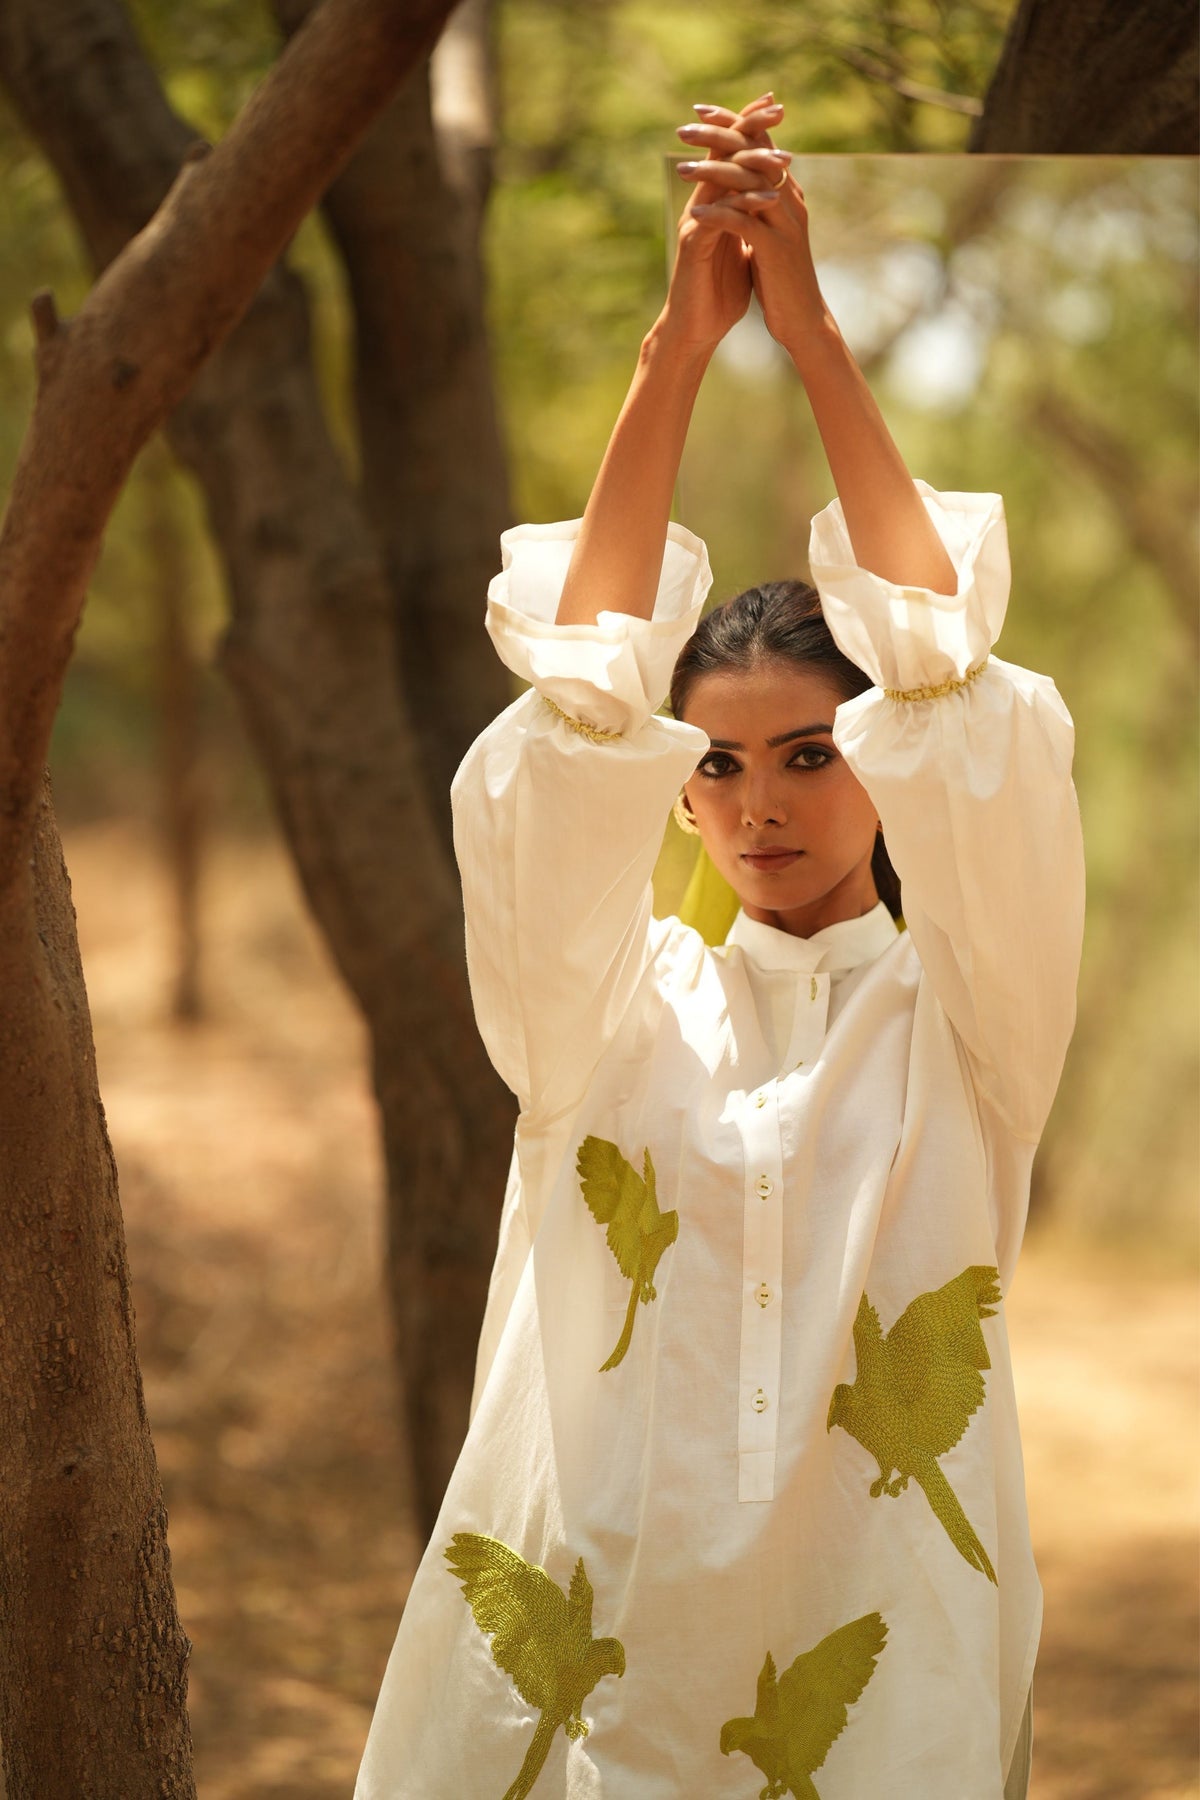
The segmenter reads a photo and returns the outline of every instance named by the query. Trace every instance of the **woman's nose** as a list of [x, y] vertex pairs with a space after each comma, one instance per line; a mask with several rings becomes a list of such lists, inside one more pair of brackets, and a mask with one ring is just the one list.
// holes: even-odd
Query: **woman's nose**
[[783, 825], [787, 822], [786, 804], [777, 786], [769, 781], [748, 781], [742, 799], [742, 823], [749, 828], [758, 828], [766, 824]]

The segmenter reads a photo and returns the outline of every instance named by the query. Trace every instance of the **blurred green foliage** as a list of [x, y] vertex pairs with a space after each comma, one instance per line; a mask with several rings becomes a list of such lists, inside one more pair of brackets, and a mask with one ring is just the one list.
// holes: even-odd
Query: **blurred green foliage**
[[[581, 509], [644, 332], [662, 300], [674, 216], [685, 195], [670, 166], [693, 101], [737, 102], [772, 87], [789, 109], [779, 140], [796, 152], [826, 294], [874, 384], [911, 467], [937, 486], [1002, 491], [1009, 514], [1015, 590], [1000, 653], [1053, 674], [1078, 722], [1077, 775], [1089, 852], [1090, 908], [1079, 1029], [1040, 1167], [1059, 1216], [1091, 1230], [1190, 1242], [1194, 1203], [1196, 804], [1195, 647], [1197, 208], [1193, 165], [1166, 159], [980, 159], [944, 155], [965, 143], [969, 114], [915, 94], [982, 96], [1011, 6], [914, 0], [904, 6], [753, 0], [725, 10], [611, 0], [502, 0], [496, 28], [503, 124], [488, 231], [491, 329], [519, 514], [568, 518]], [[56, 779], [67, 816], [154, 797], [156, 608], [147, 526], [152, 509], [168, 506], [180, 537], [198, 654], [209, 661], [225, 608], [199, 505], [185, 481], [135, 479], [114, 518], [81, 632], [54, 745]], [[798, 382], [754, 315], [732, 336], [708, 374], [679, 482], [679, 517], [709, 540], [720, 598], [752, 580], [804, 569], [809, 516], [829, 498], [829, 480]], [[7, 115], [0, 117], [0, 492], [7, 489], [32, 395], [28, 297], [48, 285], [69, 314], [89, 281], [52, 177]], [[217, 137], [276, 50], [269, 13], [223, 0], [139, 0], [134, 16], [176, 104], [206, 136]], [[310, 221], [292, 251], [313, 296], [315, 352], [335, 434], [354, 462], [347, 384], [352, 332], [339, 266], [325, 231]], [[262, 791], [222, 683], [206, 674], [207, 730], [227, 812], [257, 817]], [[665, 890], [681, 874], [683, 849], [668, 839]]]
[[[1076, 775], [1088, 854], [1089, 905], [1078, 1031], [1038, 1167], [1058, 1219], [1097, 1235], [1135, 1236], [1174, 1255], [1194, 1246], [1196, 1182], [1197, 644], [1197, 224], [1194, 167], [1177, 161], [798, 158], [823, 286], [870, 377], [911, 469], [938, 487], [997, 490], [1005, 496], [1015, 577], [999, 654], [1052, 675], [1077, 721]], [[679, 483], [679, 517], [709, 541], [718, 600], [754, 581], [805, 571], [809, 518], [832, 494], [822, 451], [791, 367], [753, 317], [727, 342], [702, 391]], [[679, 894], [688, 852], [671, 831], [664, 859], [663, 898]]]

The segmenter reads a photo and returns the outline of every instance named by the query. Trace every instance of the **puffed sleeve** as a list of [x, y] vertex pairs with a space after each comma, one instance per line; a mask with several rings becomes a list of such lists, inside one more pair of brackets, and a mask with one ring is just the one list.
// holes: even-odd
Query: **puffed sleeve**
[[1037, 1139], [1053, 1098], [1073, 1025], [1083, 918], [1084, 881], [1080, 819], [1070, 773], [1074, 737], [1071, 720], [1052, 680], [988, 655], [1005, 618], [1010, 574], [1003, 506], [999, 496], [941, 493], [916, 483], [958, 574], [954, 595], [894, 585], [857, 566], [838, 500], [813, 520], [809, 558], [825, 616], [838, 645], [877, 685], [837, 709], [834, 740], [877, 807], [888, 849], [902, 884], [904, 917], [924, 969], [967, 1052], [980, 1094], [1020, 1137]]
[[558, 626], [553, 621], [579, 524], [516, 527], [502, 535], [502, 568], [488, 590], [487, 626], [503, 662], [532, 686], [487, 728], [469, 751], [452, 784], [454, 836], [464, 895], [468, 966], [477, 1021], [491, 1059], [527, 1114], [551, 1115], [578, 1101], [594, 1066], [620, 1024], [653, 954], [650, 880], [671, 803], [709, 745], [704, 732], [653, 714], [666, 692], [676, 656], [694, 629], [711, 579], [705, 545], [681, 526], [669, 526], [653, 616], [649, 621], [602, 611], [597, 624]]

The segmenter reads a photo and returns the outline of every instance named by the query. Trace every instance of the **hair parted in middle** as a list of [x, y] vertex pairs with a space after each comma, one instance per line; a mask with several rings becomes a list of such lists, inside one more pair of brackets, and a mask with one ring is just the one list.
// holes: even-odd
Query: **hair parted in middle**
[[[671, 682], [669, 702], [673, 717], [683, 719], [689, 693], [698, 679], [711, 673], [748, 670], [763, 662], [782, 662], [820, 671], [846, 700], [871, 687], [870, 677], [840, 651], [824, 618], [818, 593], [811, 585], [794, 579], [769, 582], [745, 590], [706, 614], [676, 660]], [[877, 838], [871, 864], [877, 892], [895, 918], [902, 916], [900, 884], [880, 831]]]

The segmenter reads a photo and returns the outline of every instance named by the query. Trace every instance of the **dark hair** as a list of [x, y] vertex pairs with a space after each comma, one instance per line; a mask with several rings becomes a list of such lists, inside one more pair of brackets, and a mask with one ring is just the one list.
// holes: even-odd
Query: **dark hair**
[[[670, 709], [675, 718], [682, 718], [688, 695], [698, 678], [717, 671], [748, 670], [761, 662], [780, 661], [817, 669], [829, 679], [843, 699], [849, 699], [871, 687], [870, 677], [840, 652], [826, 623], [816, 589], [799, 580], [774, 581], [745, 590], [704, 616], [675, 663], [670, 690]], [[900, 883], [879, 832], [872, 857], [872, 869], [877, 892], [895, 918], [901, 915]]]

